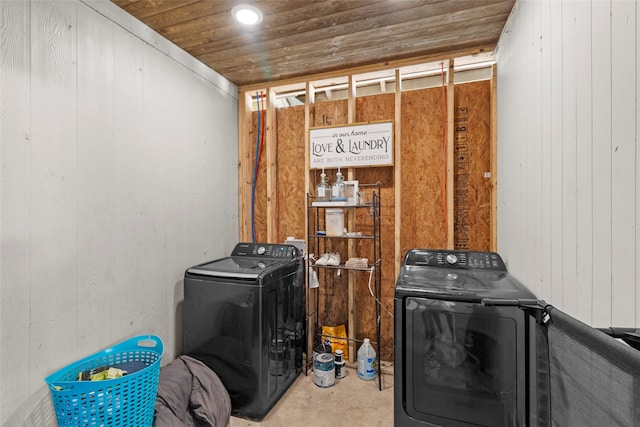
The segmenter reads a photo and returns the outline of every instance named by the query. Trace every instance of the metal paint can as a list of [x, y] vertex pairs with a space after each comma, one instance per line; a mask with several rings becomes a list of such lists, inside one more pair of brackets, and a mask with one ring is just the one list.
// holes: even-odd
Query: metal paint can
[[335, 375], [336, 379], [341, 379], [345, 377], [346, 376], [345, 363], [344, 361], [340, 362], [335, 362]]
[[332, 348], [331, 344], [329, 340], [326, 340], [325, 342], [318, 344], [313, 347], [313, 355], [312, 353], [313, 361], [319, 354], [324, 353], [332, 353]]
[[346, 374], [345, 367], [344, 354], [343, 350], [337, 349], [334, 354], [335, 358], [335, 375], [336, 379], [340, 379], [344, 378]]
[[314, 382], [317, 386], [325, 388], [333, 386], [335, 383], [335, 367], [334, 356], [330, 353], [321, 353], [314, 357]]

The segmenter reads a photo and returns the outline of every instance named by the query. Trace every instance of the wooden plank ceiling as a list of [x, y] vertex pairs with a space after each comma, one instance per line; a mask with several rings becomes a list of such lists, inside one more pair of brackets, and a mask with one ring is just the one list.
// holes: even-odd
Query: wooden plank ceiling
[[241, 1], [231, 0], [111, 0], [116, 4], [238, 86], [243, 86], [291, 79], [415, 58], [486, 52], [493, 51], [516, 0], [246, 0], [263, 11], [263, 21], [253, 28], [236, 23], [231, 15], [231, 9]]

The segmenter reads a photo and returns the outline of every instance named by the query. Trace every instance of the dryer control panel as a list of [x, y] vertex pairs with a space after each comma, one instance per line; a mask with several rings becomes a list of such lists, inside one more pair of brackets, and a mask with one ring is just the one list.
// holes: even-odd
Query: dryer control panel
[[291, 245], [261, 243], [238, 243], [231, 254], [232, 257], [240, 257], [244, 256], [249, 257], [261, 257], [273, 259], [288, 260], [294, 260], [299, 257], [299, 252], [297, 248]]
[[475, 269], [497, 271], [507, 271], [506, 267], [500, 255], [494, 252], [464, 251], [453, 250], [423, 249], [411, 249], [405, 256], [403, 265], [410, 266], [445, 268]]

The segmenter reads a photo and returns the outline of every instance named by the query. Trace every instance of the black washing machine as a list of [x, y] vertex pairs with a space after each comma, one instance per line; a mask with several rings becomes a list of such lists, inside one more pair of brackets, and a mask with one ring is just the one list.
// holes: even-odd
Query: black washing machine
[[214, 370], [230, 393], [233, 415], [258, 420], [265, 416], [299, 375], [302, 369], [303, 329], [303, 308], [302, 304], [303, 286], [301, 270], [302, 266], [298, 249], [291, 245], [238, 243], [230, 256], [186, 269], [184, 283], [183, 352], [202, 361]]
[[535, 379], [530, 373], [528, 361], [535, 357], [534, 322], [518, 305], [538, 302], [529, 290], [509, 274], [502, 259], [497, 253], [430, 249], [414, 249], [407, 252], [395, 287], [394, 308], [394, 357], [395, 365], [394, 388], [394, 423], [396, 427], [419, 426], [501, 426], [530, 426], [529, 414], [535, 403]]

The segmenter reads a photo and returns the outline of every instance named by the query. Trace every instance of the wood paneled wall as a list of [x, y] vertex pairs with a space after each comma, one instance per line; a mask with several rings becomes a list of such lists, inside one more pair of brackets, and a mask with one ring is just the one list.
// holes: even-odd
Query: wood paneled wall
[[109, 1], [0, 1], [0, 274], [0, 426], [40, 426], [57, 424], [44, 378], [65, 365], [137, 334], [159, 334], [165, 345], [165, 364], [181, 351], [183, 279], [187, 267], [229, 254], [237, 240], [237, 90], [221, 77], [143, 26]]
[[539, 297], [593, 327], [639, 327], [640, 322], [640, 151], [638, 142], [640, 137], [640, 9], [635, 1], [580, 1], [564, 0], [555, 2], [518, 1], [497, 50], [498, 69], [499, 189], [499, 247], [513, 274], [533, 289]]
[[[440, 87], [341, 100], [313, 103], [307, 107], [310, 112], [309, 127], [349, 124], [349, 103], [353, 102], [352, 123], [371, 122], [389, 120], [401, 128], [401, 140], [395, 142], [401, 154], [394, 167], [358, 168], [348, 170], [349, 175], [363, 183], [381, 182], [382, 304], [389, 312], [393, 313], [393, 295], [400, 262], [405, 252], [412, 248], [443, 248], [448, 246], [445, 217], [453, 217], [456, 247], [478, 250], [490, 250], [491, 224], [491, 176], [495, 173], [491, 165], [491, 86], [489, 80], [455, 85], [454, 107], [448, 106], [447, 88]], [[315, 189], [321, 171], [309, 172], [309, 189], [304, 186], [306, 170], [305, 161], [305, 109], [301, 107], [266, 110], [276, 118], [277, 167], [266, 170], [262, 158], [255, 198], [255, 222], [259, 232], [259, 241], [282, 242], [288, 235], [306, 239], [306, 191]], [[325, 325], [348, 324], [348, 276], [329, 273], [319, 292], [320, 320]], [[375, 303], [367, 288], [368, 274], [357, 274], [353, 277], [355, 294], [355, 339], [375, 338]], [[381, 311], [381, 347], [383, 360], [393, 360], [393, 319], [383, 307]], [[245, 138], [240, 134], [240, 151], [255, 156], [256, 112], [249, 118], [253, 127]], [[275, 177], [278, 189], [276, 200], [269, 200], [264, 183], [270, 173]], [[270, 203], [277, 207], [277, 217], [267, 231], [266, 206]], [[241, 218], [241, 235], [250, 238], [251, 218]], [[242, 179], [241, 198], [250, 200], [250, 179]], [[355, 252], [363, 254], [370, 253], [367, 242], [357, 242]], [[340, 242], [331, 248], [346, 256], [348, 243]], [[446, 195], [446, 186], [455, 186], [453, 204]], [[401, 222], [396, 221], [397, 200], [401, 211]], [[326, 170], [328, 177], [333, 181], [336, 170]], [[456, 131], [448, 132], [449, 122], [456, 124]], [[456, 212], [447, 212], [446, 207], [453, 205]], [[457, 111], [455, 119], [450, 117], [449, 111]], [[401, 122], [395, 122], [400, 109]], [[250, 161], [253, 168], [254, 157]]]

